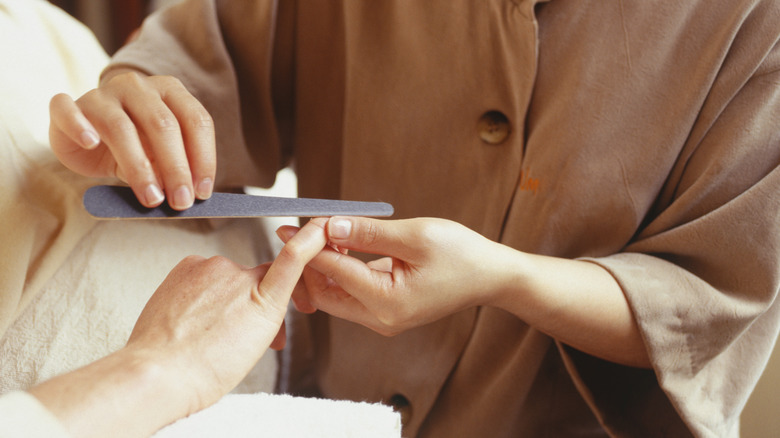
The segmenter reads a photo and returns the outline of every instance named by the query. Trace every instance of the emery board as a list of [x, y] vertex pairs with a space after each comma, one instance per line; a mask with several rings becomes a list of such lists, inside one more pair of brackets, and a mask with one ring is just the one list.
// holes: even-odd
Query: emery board
[[154, 208], [143, 207], [129, 187], [119, 186], [100, 185], [89, 188], [84, 194], [83, 203], [89, 214], [100, 219], [185, 219], [225, 217], [315, 217], [343, 215], [352, 216], [384, 217], [392, 215], [394, 211], [392, 205], [382, 202], [371, 202], [262, 196], [228, 193], [213, 193], [209, 200], [197, 200], [192, 207], [183, 211], [173, 210], [165, 201], [161, 206]]

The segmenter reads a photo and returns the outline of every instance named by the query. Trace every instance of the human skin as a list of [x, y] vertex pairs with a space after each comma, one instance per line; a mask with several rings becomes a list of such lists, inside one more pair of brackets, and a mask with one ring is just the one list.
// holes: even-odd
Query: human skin
[[32, 388], [28, 391], [57, 417], [73, 437], [139, 437], [148, 436], [167, 424], [211, 405], [237, 385], [272, 344], [279, 349], [284, 343], [283, 333], [278, 336], [291, 294], [305, 266], [325, 245], [324, 219], [313, 219], [292, 239], [287, 242], [274, 262], [252, 268], [242, 266], [222, 257], [205, 258], [192, 256], [179, 263], [155, 292], [140, 315], [126, 345], [114, 353], [74, 371], [54, 378]]
[[148, 207], [157, 207], [167, 198], [171, 207], [177, 210], [189, 208], [196, 199], [208, 199], [213, 191], [216, 169], [216, 155], [213, 120], [207, 111], [184, 87], [179, 80], [169, 76], [148, 76], [130, 71], [105, 77], [100, 87], [86, 93], [75, 102], [66, 94], [55, 95], [50, 102], [50, 142], [53, 152], [64, 165], [77, 173], [92, 177], [116, 177], [128, 183], [141, 203]]
[[[293, 294], [293, 301], [300, 312], [312, 312], [318, 310], [364, 325], [381, 334], [391, 336], [471, 307], [488, 306], [504, 309], [539, 330], [568, 345], [607, 360], [635, 367], [650, 367], [649, 359], [635, 320], [619, 285], [607, 271], [594, 263], [524, 253], [490, 240], [455, 222], [431, 218], [400, 220], [381, 220], [368, 218], [334, 217], [329, 220], [327, 228], [330, 247], [326, 248], [310, 262], [304, 273], [304, 280]], [[348, 255], [348, 250], [385, 256], [367, 263]], [[294, 236], [294, 228], [279, 233], [284, 239]]]
[[[335, 246], [390, 257], [368, 265], [328, 248], [310, 264], [332, 281], [314, 280], [310, 268], [302, 285], [310, 290], [297, 289], [295, 300], [302, 310], [320, 309], [339, 317], [361, 323], [388, 336], [470, 307], [483, 305], [502, 308], [550, 336], [587, 353], [617, 363], [643, 367], [650, 366], [646, 349], [627, 301], [618, 283], [606, 270], [593, 263], [527, 254], [494, 242], [458, 224], [440, 219], [420, 219], [397, 221], [340, 218], [352, 224], [348, 234], [333, 232], [341, 227], [329, 221], [330, 240]], [[51, 144], [64, 165], [84, 175], [124, 177], [144, 205], [152, 206], [146, 196], [153, 181], [164, 180], [167, 188], [213, 178], [214, 137], [213, 124], [206, 123], [203, 108], [177, 81], [167, 77], [146, 77], [137, 72], [115, 71], [103, 79], [100, 88], [75, 101], [60, 94], [51, 101]], [[127, 136], [107, 135], [107, 128], [121, 124]], [[94, 135], [101, 141], [88, 145], [83, 140]], [[176, 137], [176, 141], [163, 142], [167, 136]], [[286, 227], [283, 236], [295, 231]], [[177, 122], [169, 122], [172, 113]], [[176, 208], [188, 208], [184, 202]]]

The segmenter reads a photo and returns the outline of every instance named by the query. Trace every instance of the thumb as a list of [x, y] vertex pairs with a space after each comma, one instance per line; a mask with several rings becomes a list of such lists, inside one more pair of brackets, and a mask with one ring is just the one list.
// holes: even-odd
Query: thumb
[[409, 237], [408, 220], [384, 220], [361, 217], [331, 217], [328, 222], [326, 229], [329, 241], [339, 247], [366, 253], [386, 255], [404, 259], [414, 254], [409, 245]]

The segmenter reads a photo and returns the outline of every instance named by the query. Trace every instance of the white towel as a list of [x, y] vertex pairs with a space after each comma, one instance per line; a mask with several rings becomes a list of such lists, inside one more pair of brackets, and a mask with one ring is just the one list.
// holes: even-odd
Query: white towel
[[229, 438], [261, 437], [352, 438], [364, 437], [377, 438], [401, 438], [401, 423], [399, 414], [387, 406], [376, 404], [302, 398], [280, 395], [258, 394], [243, 394], [241, 395], [228, 395], [212, 407], [181, 420], [163, 429], [153, 437], [158, 438], [208, 438], [212, 437]]

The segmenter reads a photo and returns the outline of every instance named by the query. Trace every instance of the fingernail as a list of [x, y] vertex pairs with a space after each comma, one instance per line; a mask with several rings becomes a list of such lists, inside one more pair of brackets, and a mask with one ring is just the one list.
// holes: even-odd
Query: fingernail
[[93, 149], [99, 145], [100, 139], [98, 135], [94, 132], [89, 130], [84, 130], [81, 135], [82, 146], [87, 149]]
[[200, 199], [206, 199], [210, 198], [213, 190], [214, 183], [211, 178], [205, 178], [200, 181], [197, 187], [197, 194]]
[[285, 242], [292, 238], [300, 229], [293, 227], [288, 227], [284, 226], [277, 229], [276, 232], [277, 236], [283, 241]]
[[192, 194], [189, 187], [183, 185], [176, 189], [173, 194], [172, 204], [171, 206], [175, 209], [182, 210], [191, 207], [194, 201]]
[[341, 239], [345, 239], [349, 237], [351, 232], [352, 224], [350, 220], [346, 219], [335, 219], [331, 220], [328, 226], [328, 233], [330, 238]]
[[156, 205], [162, 202], [164, 198], [164, 196], [162, 192], [158, 186], [154, 184], [151, 184], [146, 187], [145, 193], [147, 205]]

